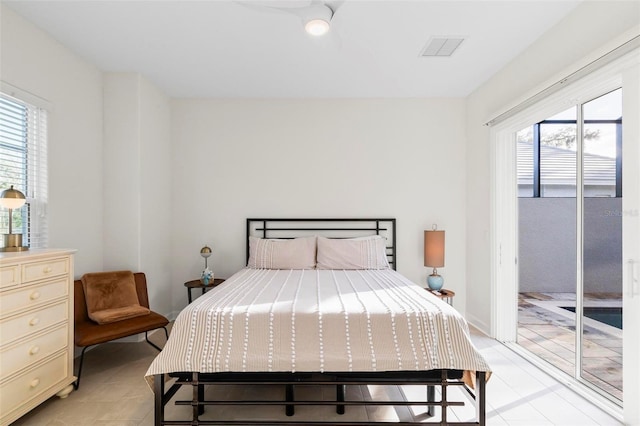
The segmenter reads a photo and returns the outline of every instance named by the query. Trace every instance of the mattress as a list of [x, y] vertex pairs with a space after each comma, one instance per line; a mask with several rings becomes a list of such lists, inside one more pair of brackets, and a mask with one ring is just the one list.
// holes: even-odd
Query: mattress
[[212, 373], [223, 372], [367, 372], [454, 369], [465, 371], [466, 381], [470, 383], [475, 371], [490, 371], [489, 366], [472, 343], [466, 321], [455, 309], [393, 270], [283, 270], [243, 269], [187, 306], [177, 317], [168, 342], [146, 372], [147, 377], [163, 373], [190, 372]]

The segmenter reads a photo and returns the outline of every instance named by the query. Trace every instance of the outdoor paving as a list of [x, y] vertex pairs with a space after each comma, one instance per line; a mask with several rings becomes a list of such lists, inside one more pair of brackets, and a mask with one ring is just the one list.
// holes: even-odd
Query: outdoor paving
[[[575, 304], [575, 294], [565, 293], [519, 293], [518, 342], [521, 346], [570, 375], [575, 376], [575, 321], [572, 314], [565, 316], [535, 304], [537, 301], [546, 302], [566, 301]], [[583, 378], [596, 385], [618, 399], [622, 401], [622, 341], [621, 332], [607, 332], [608, 327], [593, 327], [585, 324], [583, 328]], [[621, 294], [602, 293], [585, 294], [584, 303], [602, 303], [607, 301], [620, 302]]]

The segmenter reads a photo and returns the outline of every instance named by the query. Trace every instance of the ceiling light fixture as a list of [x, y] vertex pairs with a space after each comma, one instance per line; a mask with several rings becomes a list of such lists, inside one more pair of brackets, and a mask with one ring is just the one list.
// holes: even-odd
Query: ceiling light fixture
[[324, 4], [317, 4], [310, 8], [306, 19], [305, 20], [305, 31], [311, 35], [316, 36], [321, 36], [327, 33], [330, 28], [330, 22], [333, 15], [332, 9], [328, 6]]

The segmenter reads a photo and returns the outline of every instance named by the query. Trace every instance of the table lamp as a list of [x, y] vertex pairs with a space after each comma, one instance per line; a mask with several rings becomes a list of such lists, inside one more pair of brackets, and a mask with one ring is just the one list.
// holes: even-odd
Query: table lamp
[[213, 278], [214, 276], [212, 271], [208, 268], [207, 259], [211, 256], [212, 252], [211, 248], [205, 245], [200, 251], [201, 256], [205, 259], [205, 268], [202, 273], [201, 280], [204, 285], [207, 285], [213, 282]]
[[200, 251], [201, 256], [205, 259], [205, 269], [208, 269], [207, 262], [208, 257], [210, 257], [212, 253], [212, 249], [209, 247], [205, 245]]
[[445, 235], [445, 231], [441, 230], [437, 230], [437, 226], [433, 224], [433, 230], [424, 230], [424, 266], [433, 268], [432, 274], [427, 277], [427, 284], [431, 290], [439, 291], [443, 286], [444, 281], [442, 276], [438, 275], [436, 267], [444, 267]]
[[25, 195], [11, 185], [11, 187], [5, 190], [0, 193], [0, 206], [7, 208], [9, 212], [8, 229], [8, 234], [3, 234], [3, 247], [0, 248], [0, 251], [5, 252], [10, 252], [25, 251], [30, 248], [27, 246], [22, 246], [22, 234], [12, 234], [12, 218], [13, 210], [22, 207], [26, 201]]

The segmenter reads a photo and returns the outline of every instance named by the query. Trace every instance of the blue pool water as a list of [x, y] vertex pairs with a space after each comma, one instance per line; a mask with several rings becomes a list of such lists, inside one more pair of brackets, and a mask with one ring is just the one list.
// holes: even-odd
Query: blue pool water
[[[610, 325], [619, 329], [623, 329], [622, 322], [622, 307], [584, 307], [583, 310], [585, 316], [600, 322]], [[562, 307], [563, 309], [568, 310], [575, 313], [575, 307]]]

